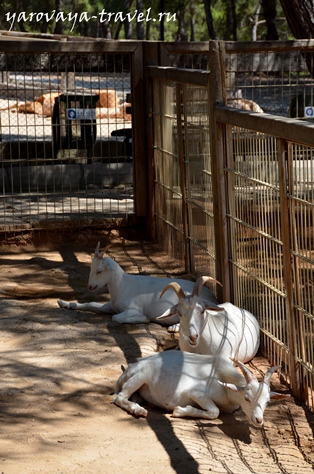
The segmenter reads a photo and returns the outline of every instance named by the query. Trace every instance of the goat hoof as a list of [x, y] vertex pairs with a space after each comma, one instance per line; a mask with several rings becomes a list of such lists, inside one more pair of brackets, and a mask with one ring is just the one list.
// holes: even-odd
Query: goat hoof
[[57, 301], [58, 305], [62, 308], [66, 308], [67, 310], [68, 306], [68, 303], [65, 301], [60, 299], [58, 300]]
[[172, 415], [174, 417], [184, 417], [186, 412], [186, 411], [185, 407], [178, 406], [174, 408]]
[[133, 415], [137, 416], [138, 417], [142, 417], [146, 418], [148, 413], [147, 410], [141, 407], [139, 408], [141, 409], [135, 409], [133, 413]]

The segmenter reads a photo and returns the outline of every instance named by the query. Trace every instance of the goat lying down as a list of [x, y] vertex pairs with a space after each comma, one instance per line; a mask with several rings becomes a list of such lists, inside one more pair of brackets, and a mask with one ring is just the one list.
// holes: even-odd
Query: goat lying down
[[242, 372], [243, 377], [232, 364], [220, 357], [200, 355], [175, 350], [158, 353], [141, 359], [137, 362], [129, 366], [117, 381], [113, 403], [136, 416], [147, 417], [147, 410], [134, 401], [128, 400], [136, 392], [145, 400], [155, 406], [171, 412], [173, 417], [190, 417], [210, 419], [218, 418], [220, 412], [231, 413], [241, 407], [244, 412], [255, 427], [262, 427], [264, 411], [270, 400], [280, 400], [290, 396], [270, 391], [270, 378], [278, 367], [273, 367], [269, 369], [260, 384], [251, 371], [242, 363], [234, 360]]
[[162, 293], [162, 297], [165, 292], [170, 289], [176, 293], [179, 299], [178, 303], [169, 309], [162, 315], [157, 318], [158, 321], [164, 321], [176, 314], [180, 316], [179, 341], [180, 350], [201, 354], [214, 355], [219, 355], [228, 359], [233, 358], [245, 363], [252, 359], [258, 350], [260, 338], [260, 329], [259, 324], [255, 317], [248, 310], [241, 309], [230, 303], [216, 305], [204, 299], [201, 293], [202, 287], [209, 277], [203, 276], [198, 279], [195, 284], [192, 295], [186, 296], [178, 283], [172, 282], [165, 287]]
[[[128, 274], [113, 260], [109, 256], [104, 256], [106, 250], [100, 250], [100, 243], [98, 243], [91, 264], [88, 286], [89, 291], [94, 291], [106, 285], [106, 283], [111, 297], [109, 302], [103, 304], [95, 302], [81, 304], [74, 302], [67, 302], [62, 300], [58, 300], [58, 304], [62, 308], [114, 314], [113, 320], [120, 323], [143, 323], [156, 322], [162, 325], [167, 326], [175, 324], [179, 322], [179, 316], [176, 314], [164, 321], [158, 321], [157, 317], [163, 313], [169, 308], [178, 302], [178, 298], [175, 293], [169, 294], [160, 301], [160, 296], [166, 284], [176, 280], [184, 292], [191, 294], [195, 283], [187, 280]], [[213, 303], [217, 303], [217, 300], [212, 292], [208, 289], [204, 288], [201, 296]]]

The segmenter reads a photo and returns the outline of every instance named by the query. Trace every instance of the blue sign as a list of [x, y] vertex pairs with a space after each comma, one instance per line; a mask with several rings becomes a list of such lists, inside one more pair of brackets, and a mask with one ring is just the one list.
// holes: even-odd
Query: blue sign
[[66, 109], [66, 115], [68, 120], [95, 120], [96, 118], [96, 109], [95, 109], [69, 108], [71, 109]]
[[70, 120], [76, 119], [76, 110], [74, 109], [67, 109], [67, 113], [68, 119], [72, 119]]
[[313, 117], [314, 115], [314, 107], [305, 107], [305, 117]]

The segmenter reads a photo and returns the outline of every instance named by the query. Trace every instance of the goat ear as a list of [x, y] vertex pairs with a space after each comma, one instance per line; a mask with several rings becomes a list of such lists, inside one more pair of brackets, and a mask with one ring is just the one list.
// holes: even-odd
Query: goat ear
[[103, 260], [104, 264], [104, 268], [108, 270], [114, 270], [114, 267], [113, 262], [110, 258], [106, 258]]
[[270, 392], [270, 399], [273, 400], [283, 400], [291, 397], [290, 394], [282, 394], [275, 392]]
[[173, 306], [167, 310], [161, 315], [156, 318], [157, 320], [161, 320], [166, 319], [169, 317], [174, 316], [172, 315], [177, 314], [177, 305], [176, 305], [174, 306]]

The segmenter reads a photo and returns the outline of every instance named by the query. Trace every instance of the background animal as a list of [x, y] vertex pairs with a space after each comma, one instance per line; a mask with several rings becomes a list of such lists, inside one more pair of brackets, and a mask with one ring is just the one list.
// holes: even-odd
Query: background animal
[[155, 406], [171, 412], [173, 417], [192, 417], [210, 419], [218, 418], [220, 412], [231, 413], [240, 407], [255, 427], [262, 427], [264, 418], [264, 411], [269, 401], [283, 399], [290, 395], [283, 395], [270, 390], [270, 379], [277, 366], [269, 369], [260, 384], [251, 371], [242, 363], [234, 360], [241, 370], [243, 377], [227, 360], [220, 357], [200, 355], [179, 351], [166, 351], [143, 358], [128, 367], [117, 381], [113, 403], [136, 416], [147, 417], [147, 410], [129, 398], [137, 391], [144, 400]]
[[[107, 285], [111, 297], [110, 301], [104, 304], [95, 302], [89, 303], [85, 303], [67, 302], [62, 300], [58, 300], [58, 304], [62, 308], [114, 314], [112, 319], [120, 323], [143, 323], [156, 322], [166, 326], [174, 324], [179, 322], [179, 316], [176, 314], [164, 321], [158, 321], [157, 318], [169, 308], [178, 302], [178, 296], [174, 293], [170, 293], [160, 301], [160, 296], [165, 286], [172, 281], [177, 281], [185, 292], [192, 293], [195, 282], [179, 279], [162, 278], [144, 275], [131, 275], [126, 273], [114, 260], [107, 256], [104, 256], [106, 250], [100, 250], [100, 243], [98, 243], [92, 260], [88, 285], [89, 291], [94, 291]], [[217, 299], [209, 289], [204, 288], [202, 292], [203, 297], [212, 302], [217, 304]]]

